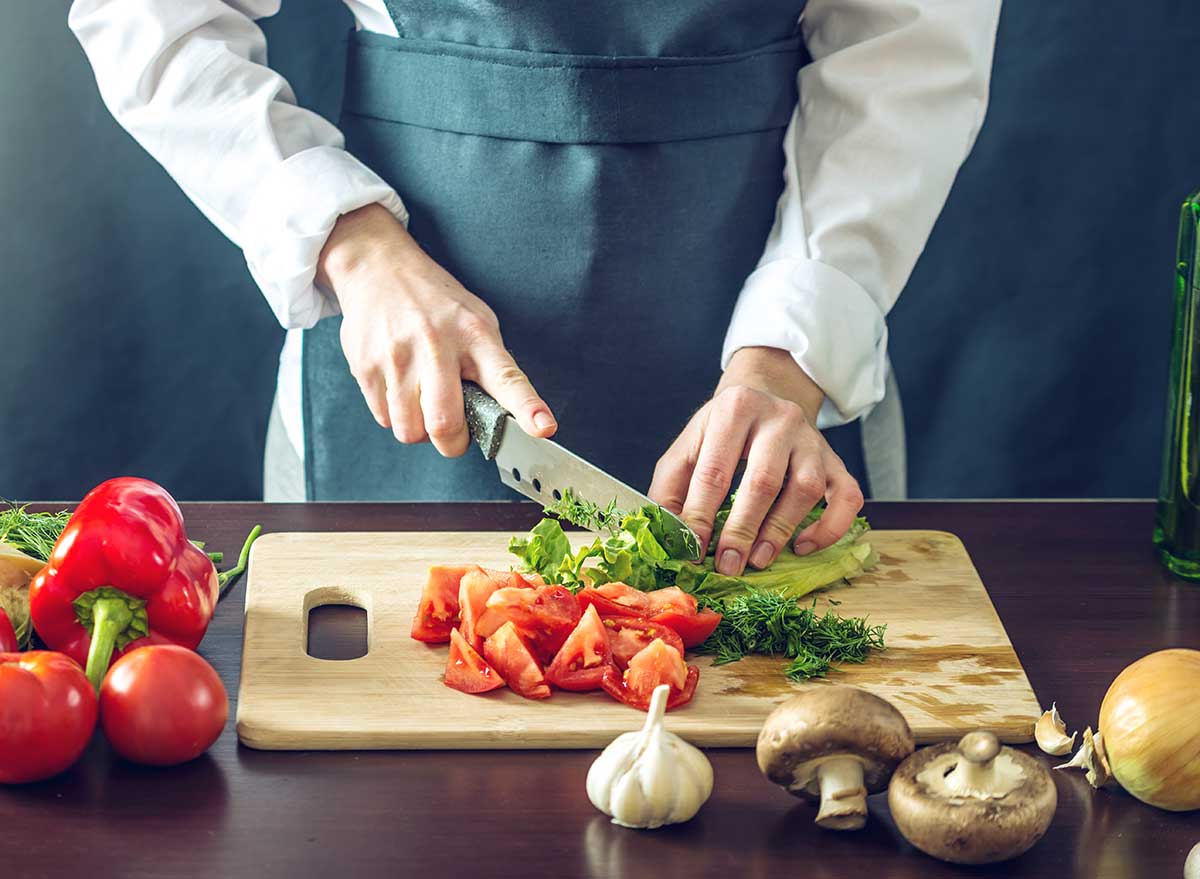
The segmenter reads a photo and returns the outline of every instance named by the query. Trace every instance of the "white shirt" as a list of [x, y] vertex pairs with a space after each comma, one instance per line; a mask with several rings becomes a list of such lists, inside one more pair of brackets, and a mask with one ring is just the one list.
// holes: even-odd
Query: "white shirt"
[[[799, 71], [799, 101], [785, 137], [786, 183], [762, 257], [740, 294], [726, 337], [721, 366], [739, 347], [759, 345], [787, 349], [827, 395], [819, 426], [836, 425], [866, 414], [884, 395], [887, 333], [885, 317], [903, 289], [984, 118], [1000, 0], [809, 0], [800, 22], [812, 62]], [[287, 334], [280, 360], [278, 400], [290, 443], [303, 455], [300, 361], [302, 330], [339, 311], [335, 299], [313, 284], [318, 254], [339, 215], [377, 201], [407, 223], [402, 197], [344, 149], [341, 132], [321, 116], [299, 107], [287, 82], [268, 67], [266, 39], [253, 20], [277, 13], [281, 0], [73, 0], [68, 22], [90, 59], [104, 102], [123, 127], [162, 164], [207, 217], [243, 250], [251, 273]], [[360, 28], [396, 36], [382, 0], [346, 0]]]

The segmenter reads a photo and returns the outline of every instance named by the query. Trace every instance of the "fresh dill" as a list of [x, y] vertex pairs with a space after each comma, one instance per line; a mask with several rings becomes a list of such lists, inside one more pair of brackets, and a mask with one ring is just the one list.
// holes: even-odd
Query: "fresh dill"
[[30, 556], [43, 561], [47, 560], [59, 536], [65, 528], [70, 516], [70, 511], [44, 512], [29, 512], [26, 505], [18, 505], [8, 501], [0, 500], [9, 507], [0, 512], [0, 541]]
[[561, 498], [545, 508], [545, 512], [579, 527], [593, 531], [604, 531], [614, 535], [620, 531], [622, 521], [627, 514], [617, 509], [615, 499], [604, 507], [586, 499], [577, 496], [569, 487], [564, 492]]
[[795, 600], [767, 591], [752, 589], [739, 596], [718, 603], [710, 602], [723, 616], [722, 621], [699, 651], [715, 655], [714, 664], [719, 665], [739, 660], [752, 653], [782, 657], [790, 661], [783, 667], [786, 677], [797, 681], [824, 675], [838, 663], [862, 663], [870, 650], [884, 648], [885, 625], [870, 626], [865, 618], [843, 617], [831, 608], [819, 616], [814, 605], [802, 606]]

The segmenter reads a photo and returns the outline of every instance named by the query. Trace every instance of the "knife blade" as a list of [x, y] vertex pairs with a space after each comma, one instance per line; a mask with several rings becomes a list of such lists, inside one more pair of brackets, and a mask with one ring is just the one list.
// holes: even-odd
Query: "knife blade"
[[[658, 506], [646, 496], [553, 441], [529, 436], [500, 404], [473, 382], [463, 381], [463, 391], [468, 429], [486, 458], [494, 462], [502, 482], [528, 498], [546, 506], [560, 500], [569, 489], [574, 495], [603, 507], [614, 501], [618, 509], [631, 513], [646, 505]], [[702, 557], [698, 537], [687, 524], [667, 510], [663, 510], [663, 520], [666, 524], [665, 547], [673, 558], [685, 558], [694, 561]]]

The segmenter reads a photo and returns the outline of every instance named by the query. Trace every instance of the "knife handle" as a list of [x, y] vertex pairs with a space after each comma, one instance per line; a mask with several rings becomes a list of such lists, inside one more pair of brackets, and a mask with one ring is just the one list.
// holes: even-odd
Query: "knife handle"
[[462, 386], [466, 421], [471, 437], [478, 444], [487, 460], [494, 459], [503, 439], [505, 424], [504, 420], [509, 414], [498, 402], [475, 383], [470, 381], [463, 381]]

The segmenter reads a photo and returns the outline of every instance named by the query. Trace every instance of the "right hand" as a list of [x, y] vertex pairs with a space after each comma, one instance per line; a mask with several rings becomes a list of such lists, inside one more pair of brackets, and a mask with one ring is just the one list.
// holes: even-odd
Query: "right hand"
[[557, 430], [554, 416], [504, 346], [495, 313], [426, 254], [391, 213], [377, 203], [340, 216], [319, 258], [317, 280], [335, 294], [342, 310], [341, 344], [351, 371], [375, 420], [404, 444], [431, 441], [442, 455], [456, 458], [469, 448], [461, 380], [474, 380], [506, 409], [530, 436], [549, 437]]

